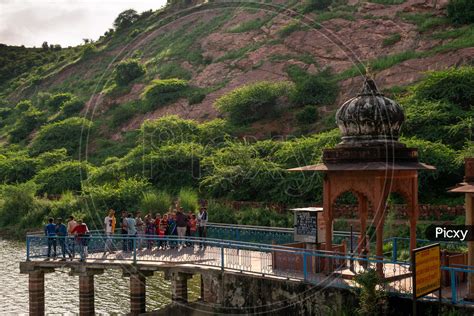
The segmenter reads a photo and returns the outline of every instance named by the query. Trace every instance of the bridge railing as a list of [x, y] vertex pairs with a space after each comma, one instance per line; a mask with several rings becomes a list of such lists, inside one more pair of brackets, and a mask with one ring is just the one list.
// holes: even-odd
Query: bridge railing
[[[393, 277], [397, 276], [401, 278], [409, 270], [409, 265], [403, 262], [400, 267], [387, 260], [370, 257], [352, 257], [342, 253], [301, 249], [277, 245], [213, 239], [186, 238], [182, 239], [175, 237], [135, 237], [116, 235], [111, 236], [99, 235], [93, 235], [79, 239], [67, 237], [50, 237], [31, 235], [27, 237], [27, 260], [43, 260], [48, 258], [48, 247], [54, 248], [52, 241], [56, 243], [56, 249], [58, 257], [62, 257], [61, 243], [66, 246], [65, 259], [69, 259], [69, 252], [74, 253], [76, 259], [82, 258], [96, 261], [105, 260], [112, 260], [117, 262], [132, 263], [140, 262], [161, 265], [186, 263], [201, 266], [207, 266], [225, 270], [231, 270], [261, 275], [296, 279], [320, 285], [329, 284], [333, 286], [348, 287], [355, 286], [354, 282], [349, 280], [351, 275], [375, 267], [379, 263], [383, 265], [383, 270]], [[392, 282], [389, 290], [404, 294], [408, 288], [402, 279]], [[328, 275], [324, 272], [331, 266], [334, 272]], [[53, 248], [49, 253], [53, 256]]]

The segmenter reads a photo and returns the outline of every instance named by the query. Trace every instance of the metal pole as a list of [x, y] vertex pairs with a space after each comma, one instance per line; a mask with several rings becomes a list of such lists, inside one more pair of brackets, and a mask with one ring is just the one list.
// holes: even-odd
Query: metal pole
[[393, 237], [393, 243], [392, 258], [392, 262], [396, 262], [397, 261], [398, 253], [397, 237]]
[[27, 236], [26, 241], [26, 252], [27, 258], [26, 256], [26, 261], [30, 261], [30, 240], [29, 236]]
[[136, 249], [137, 251], [136, 244], [136, 237], [132, 237], [133, 250], [133, 263], [136, 263], [137, 261], [137, 253]]
[[413, 276], [412, 279], [413, 297], [413, 316], [415, 316], [417, 315], [416, 296], [416, 269], [415, 254], [413, 250], [411, 252], [412, 271]]
[[224, 248], [222, 242], [221, 244], [221, 269], [223, 272], [224, 268]]

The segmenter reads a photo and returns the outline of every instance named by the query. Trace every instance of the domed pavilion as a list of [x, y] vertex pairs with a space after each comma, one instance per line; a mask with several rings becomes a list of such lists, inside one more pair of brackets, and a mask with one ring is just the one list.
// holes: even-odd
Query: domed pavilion
[[[417, 149], [408, 147], [399, 141], [400, 130], [404, 121], [404, 111], [398, 103], [386, 97], [378, 91], [375, 81], [366, 77], [362, 90], [358, 95], [343, 103], [336, 114], [336, 122], [341, 132], [342, 142], [334, 148], [324, 150], [321, 164], [295, 168], [289, 170], [302, 172], [311, 171], [324, 173], [323, 206], [325, 225], [325, 244], [323, 248], [329, 251], [333, 251], [332, 241], [334, 216], [333, 207], [336, 199], [346, 192], [351, 192], [357, 197], [360, 226], [360, 238], [357, 249], [361, 254], [367, 246], [366, 234], [369, 209], [373, 215], [372, 225], [376, 228], [376, 258], [383, 258], [383, 231], [386, 214], [386, 206], [389, 193], [397, 193], [403, 197], [407, 206], [407, 212], [410, 224], [410, 249], [416, 248], [416, 227], [418, 216], [418, 170], [434, 170], [434, 167], [419, 162]], [[382, 274], [382, 263], [377, 264], [377, 270]]]

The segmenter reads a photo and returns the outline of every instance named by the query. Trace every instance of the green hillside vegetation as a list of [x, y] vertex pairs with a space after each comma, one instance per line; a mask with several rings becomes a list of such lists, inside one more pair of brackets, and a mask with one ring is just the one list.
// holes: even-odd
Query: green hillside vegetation
[[[225, 200], [275, 202], [293, 205], [304, 203], [322, 203], [322, 176], [314, 173], [290, 173], [285, 169], [321, 162], [322, 150], [340, 143], [340, 135], [334, 124], [334, 112], [343, 80], [360, 75], [360, 66], [338, 72], [318, 64], [315, 57], [307, 52], [287, 54], [278, 52], [251, 67], [256, 69], [266, 63], [284, 63], [282, 80], [247, 82], [212, 98], [208, 97], [226, 87], [233, 77], [203, 84], [195, 79], [209, 64], [230, 73], [243, 70], [239, 62], [260, 49], [280, 45], [288, 35], [309, 29], [297, 21], [276, 29], [274, 37], [258, 36], [256, 40], [213, 56], [205, 53], [198, 41], [215, 32], [231, 36], [242, 36], [271, 26], [276, 15], [271, 13], [229, 26], [228, 22], [238, 13], [253, 14], [259, 12], [251, 8], [226, 8], [194, 21], [169, 16], [168, 7], [159, 11], [138, 13], [130, 9], [118, 16], [114, 26], [96, 41], [69, 48], [46, 45], [40, 49], [0, 45], [0, 223], [5, 231], [18, 234], [38, 227], [49, 215], [65, 217], [73, 213], [92, 224], [108, 208], [165, 212], [173, 200], [179, 197], [191, 209], [196, 208], [198, 198], [210, 199], [210, 220], [245, 224], [289, 226], [292, 218], [265, 209], [246, 209], [236, 214], [225, 204]], [[402, 141], [409, 146], [418, 147], [421, 161], [437, 166], [437, 171], [420, 174], [420, 202], [457, 204], [461, 200], [448, 197], [445, 191], [463, 178], [462, 158], [474, 152], [472, 141], [474, 109], [474, 67], [465, 66], [426, 73], [423, 79], [408, 87], [395, 87], [387, 93], [405, 107], [406, 121], [402, 129]], [[470, 21], [459, 21], [458, 10], [450, 8], [446, 17], [434, 19], [428, 28], [418, 16], [402, 14], [395, 18], [415, 24], [421, 38], [441, 40], [440, 44], [426, 50], [412, 50], [378, 56], [370, 61], [373, 71], [381, 71], [405, 61], [474, 46], [474, 27]], [[358, 19], [357, 7], [347, 5], [346, 1], [292, 1], [294, 10], [313, 16], [319, 22], [347, 16]], [[199, 111], [201, 103], [211, 99], [207, 106], [218, 112], [218, 118], [184, 119], [177, 115], [160, 116], [155, 113], [173, 113], [173, 109], [184, 108], [183, 112]], [[283, 123], [291, 126], [291, 134], [275, 137], [272, 127]], [[390, 48], [403, 39], [398, 32], [381, 41], [381, 46]], [[171, 19], [178, 22], [162, 32], [154, 33]], [[94, 100], [99, 96], [105, 100], [103, 106], [95, 108]], [[469, 10], [469, 1], [451, 1]], [[395, 6], [401, 1], [371, 1]], [[146, 46], [136, 44], [146, 38]]]

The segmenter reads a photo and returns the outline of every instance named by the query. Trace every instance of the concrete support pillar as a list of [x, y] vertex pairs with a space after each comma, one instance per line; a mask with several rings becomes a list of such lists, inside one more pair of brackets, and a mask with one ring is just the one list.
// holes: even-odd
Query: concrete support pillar
[[80, 315], [83, 316], [95, 315], [95, 310], [94, 299], [95, 295], [94, 290], [94, 274], [84, 274], [79, 276], [79, 307]]
[[179, 272], [169, 272], [165, 274], [165, 278], [171, 280], [171, 290], [172, 302], [187, 303], [188, 299], [188, 290], [187, 283], [189, 278], [192, 278], [193, 275], [191, 274]]
[[29, 315], [45, 315], [45, 302], [44, 279], [44, 271], [40, 270], [36, 270], [29, 273]]
[[146, 277], [154, 275], [154, 271], [150, 270], [141, 270], [137, 268], [128, 268], [123, 270], [123, 277], [130, 277], [130, 307], [131, 315], [138, 315], [146, 312]]
[[70, 275], [79, 277], [79, 315], [84, 316], [95, 315], [95, 295], [94, 276], [96, 275], [103, 274], [104, 270], [102, 269], [89, 269], [81, 265], [82, 266], [71, 267]]
[[138, 315], [146, 312], [146, 279], [145, 275], [138, 273], [134, 273], [130, 275], [130, 293], [131, 315]]
[[222, 289], [223, 274], [219, 273], [208, 272], [201, 274], [201, 283], [202, 281], [201, 295], [203, 302], [214, 305], [223, 303], [223, 296], [224, 292]]

